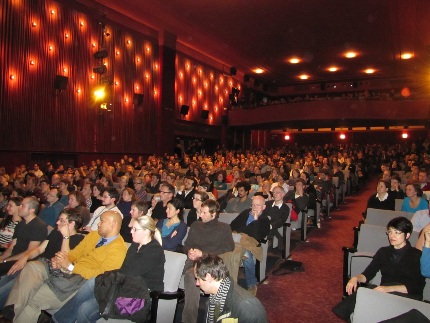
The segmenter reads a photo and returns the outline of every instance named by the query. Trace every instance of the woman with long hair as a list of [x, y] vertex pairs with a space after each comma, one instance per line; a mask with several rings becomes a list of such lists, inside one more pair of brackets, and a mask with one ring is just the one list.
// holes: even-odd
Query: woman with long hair
[[17, 224], [21, 221], [21, 217], [19, 215], [19, 206], [21, 205], [23, 198], [21, 197], [11, 197], [8, 202], [6, 207], [7, 215], [0, 224], [0, 249], [7, 249], [11, 243], [15, 228]]

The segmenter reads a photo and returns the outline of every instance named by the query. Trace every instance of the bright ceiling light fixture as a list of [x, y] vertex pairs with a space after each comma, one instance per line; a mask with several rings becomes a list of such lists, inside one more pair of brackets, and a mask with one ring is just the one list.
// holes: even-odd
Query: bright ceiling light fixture
[[299, 79], [304, 80], [305, 80], [309, 79], [309, 75], [303, 74], [299, 76]]
[[338, 67], [332, 66], [333, 67], [329, 67], [328, 70], [328, 71], [333, 72], [334, 72], [338, 71]]
[[261, 74], [264, 73], [264, 70], [260, 68], [256, 68], [252, 71], [257, 74]]
[[401, 59], [408, 60], [406, 59], [410, 59], [414, 56], [413, 55], [412, 53], [404, 53], [402, 54], [401, 55]]
[[375, 69], [369, 68], [370, 69], [366, 69], [364, 72], [367, 74], [371, 74], [375, 73]]
[[289, 62], [292, 64], [296, 64], [300, 63], [300, 59], [298, 58], [293, 58], [289, 59]]
[[350, 51], [350, 52], [345, 53], [345, 57], [348, 58], [355, 58], [357, 55], [357, 53], [355, 52]]

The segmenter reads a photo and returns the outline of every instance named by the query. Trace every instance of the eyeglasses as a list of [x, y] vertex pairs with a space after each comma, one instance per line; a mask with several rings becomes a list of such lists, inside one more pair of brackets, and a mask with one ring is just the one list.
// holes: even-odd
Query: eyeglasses
[[140, 230], [144, 230], [145, 229], [141, 228], [132, 227], [132, 231], [135, 232]]
[[255, 207], [261, 207], [264, 205], [253, 204], [250, 206]]
[[167, 194], [171, 194], [171, 192], [167, 191], [160, 191], [160, 193]]
[[195, 197], [191, 198], [196, 201], [202, 201], [202, 200]]
[[403, 232], [395, 230], [388, 230], [386, 233], [387, 236], [391, 235], [395, 234], [394, 235], [398, 236], [402, 234]]
[[143, 183], [140, 182], [132, 182], [136, 185], [139, 185]]

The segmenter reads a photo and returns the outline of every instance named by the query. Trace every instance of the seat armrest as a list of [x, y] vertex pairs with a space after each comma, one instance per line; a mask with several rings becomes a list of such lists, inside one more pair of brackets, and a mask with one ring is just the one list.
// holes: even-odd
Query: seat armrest
[[167, 292], [151, 291], [150, 293], [150, 297], [153, 299], [164, 299], [169, 300], [174, 299], [181, 298], [184, 296], [184, 292], [182, 289], [178, 289], [178, 291], [174, 292]]
[[345, 296], [347, 294], [345, 289], [348, 282], [350, 278], [349, 275], [349, 256], [352, 252], [353, 253], [357, 252], [357, 249], [354, 247], [344, 247], [346, 246], [342, 247], [342, 251], [344, 252], [343, 263], [343, 291], [342, 291]]

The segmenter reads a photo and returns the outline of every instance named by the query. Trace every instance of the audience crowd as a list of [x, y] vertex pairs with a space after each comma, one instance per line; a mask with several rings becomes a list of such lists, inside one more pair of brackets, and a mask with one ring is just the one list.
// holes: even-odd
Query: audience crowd
[[[162, 276], [152, 277], [148, 271], [138, 271], [136, 265], [142, 259], [153, 259], [151, 265], [160, 273], [164, 260], [161, 249], [185, 253], [188, 257], [184, 271], [185, 279], [185, 305], [183, 315], [183, 322], [196, 322], [200, 289], [217, 299], [227, 298], [221, 305], [229, 300], [228, 295], [235, 293], [242, 295], [241, 287], [226, 276], [234, 274], [231, 268], [226, 269], [222, 263], [229, 267], [229, 259], [224, 256], [235, 251], [232, 232], [239, 235], [240, 245], [244, 246], [246, 289], [255, 296], [257, 288], [253, 258], [259, 258], [258, 246], [263, 239], [279, 238], [279, 250], [284, 247], [278, 230], [288, 218], [290, 211], [287, 201], [296, 213], [313, 208], [336, 190], [331, 178], [336, 177], [340, 186], [348, 180], [349, 194], [358, 191], [362, 182], [372, 175], [380, 176], [375, 194], [368, 199], [368, 207], [395, 210], [395, 199], [403, 199], [402, 210], [415, 213], [412, 221], [414, 230], [423, 232], [419, 242], [428, 259], [427, 249], [430, 238], [430, 218], [426, 192], [430, 190], [427, 174], [430, 170], [429, 140], [419, 144], [403, 145], [328, 145], [311, 147], [290, 146], [252, 151], [235, 151], [220, 147], [211, 155], [198, 153], [134, 158], [126, 155], [120, 160], [110, 164], [106, 161], [96, 160], [78, 167], [48, 164], [42, 166], [36, 163], [16, 167], [12, 173], [7, 173], [5, 167], [0, 167], [0, 214], [4, 221], [0, 224], [1, 262], [0, 295], [3, 316], [16, 321], [36, 322], [41, 310], [54, 307], [61, 310], [53, 317], [54, 321], [63, 322], [73, 312], [73, 322], [95, 321], [100, 318], [94, 293], [95, 277], [107, 271], [117, 270], [127, 276], [137, 275], [143, 277], [149, 289], [162, 289]], [[229, 225], [218, 221], [219, 212], [238, 213], [238, 217]], [[32, 291], [28, 292], [22, 277], [33, 277]], [[214, 266], [224, 271], [219, 277], [205, 270]], [[264, 309], [258, 313], [258, 322], [266, 322]], [[216, 312], [209, 304], [208, 315], [213, 318]], [[352, 293], [357, 287], [350, 284], [348, 292]], [[229, 314], [246, 315], [234, 310]], [[124, 241], [131, 244], [128, 253]], [[251, 302], [262, 305], [254, 297]], [[26, 290], [25, 298], [19, 290]], [[423, 274], [429, 271], [425, 264]], [[79, 240], [75, 238], [77, 234], [83, 238]]]

